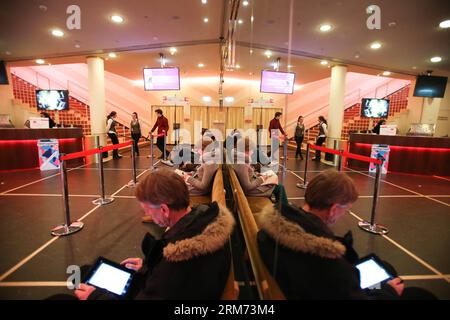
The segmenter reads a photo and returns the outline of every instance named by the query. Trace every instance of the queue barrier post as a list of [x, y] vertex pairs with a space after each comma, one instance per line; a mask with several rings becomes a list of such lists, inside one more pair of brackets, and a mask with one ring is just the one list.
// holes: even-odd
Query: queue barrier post
[[305, 167], [304, 172], [303, 183], [302, 184], [298, 183], [297, 186], [298, 187], [303, 189], [307, 189], [306, 188], [308, 184], [307, 179], [307, 177], [308, 161], [310, 149], [310, 145], [311, 144], [307, 143], [306, 153], [305, 162]]
[[136, 163], [136, 155], [135, 157], [136, 149], [135, 144], [134, 142], [131, 146], [132, 156], [132, 179], [129, 183], [128, 181], [127, 187], [134, 187], [136, 186], [138, 182], [137, 182]]
[[[98, 205], [105, 205], [110, 203], [114, 201], [114, 198], [105, 198], [104, 179], [104, 167], [102, 157], [102, 152], [98, 153], [97, 154], [98, 158], [99, 178], [100, 189], [101, 197], [92, 201], [93, 204]], [[96, 137], [98, 150], [101, 151], [103, 146], [99, 146], [99, 138], [98, 136]]]
[[370, 233], [381, 235], [387, 234], [390, 230], [385, 226], [380, 224], [376, 224], [375, 221], [376, 212], [378, 201], [378, 199], [380, 184], [382, 167], [384, 160], [382, 156], [377, 159], [381, 160], [381, 164], [376, 162], [376, 176], [374, 185], [373, 206], [372, 204], [371, 220], [370, 222], [366, 221], [361, 221], [357, 224], [360, 228]]
[[164, 134], [164, 141], [163, 156], [163, 160], [165, 161], [167, 160], [166, 157], [167, 159], [166, 154], [166, 135]]
[[[58, 226], [51, 230], [51, 235], [56, 236], [64, 236], [72, 234], [79, 231], [83, 228], [84, 224], [82, 222], [78, 221], [71, 223], [69, 202], [68, 193], [67, 172], [66, 165], [66, 161], [60, 159], [60, 171], [62, 190], [62, 195], [63, 205], [65, 216], [66, 223]], [[61, 156], [65, 156], [62, 153]]]
[[338, 156], [338, 171], [341, 172], [342, 170], [342, 162], [343, 152], [345, 152], [341, 149], [339, 150], [340, 154]]

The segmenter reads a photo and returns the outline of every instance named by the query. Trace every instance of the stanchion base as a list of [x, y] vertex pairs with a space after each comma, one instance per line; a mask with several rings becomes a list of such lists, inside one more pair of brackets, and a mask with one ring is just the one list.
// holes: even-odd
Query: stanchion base
[[127, 187], [130, 188], [136, 187], [136, 185], [140, 182], [135, 182], [132, 180], [128, 182]]
[[371, 225], [370, 222], [364, 221], [362, 221], [358, 223], [358, 225], [359, 227], [364, 230], [371, 233], [381, 235], [387, 234], [389, 231], [389, 229], [385, 226], [378, 224]]
[[308, 183], [304, 184], [305, 183], [300, 184], [302, 183], [297, 183], [296, 185], [298, 188], [305, 189], [307, 188]]
[[105, 205], [110, 203], [114, 201], [114, 198], [99, 198], [97, 199], [92, 201], [93, 204], [98, 205]]
[[77, 222], [73, 222], [70, 226], [68, 226], [65, 224], [56, 227], [51, 231], [51, 235], [56, 236], [64, 236], [69, 235], [75, 233], [79, 231], [83, 228], [84, 224], [82, 222], [76, 221]]

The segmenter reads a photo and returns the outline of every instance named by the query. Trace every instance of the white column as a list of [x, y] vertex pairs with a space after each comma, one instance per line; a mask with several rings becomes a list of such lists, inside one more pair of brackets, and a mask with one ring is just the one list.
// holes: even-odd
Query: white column
[[331, 76], [330, 92], [329, 107], [329, 111], [327, 120], [328, 124], [328, 132], [327, 145], [329, 148], [333, 148], [335, 139], [340, 140], [341, 136], [343, 120], [344, 116], [344, 101], [346, 86], [346, 79], [347, 67], [342, 65], [339, 65], [332, 67]]
[[104, 68], [104, 62], [102, 58], [96, 57], [87, 57], [88, 73], [88, 86], [89, 104], [91, 127], [91, 133], [93, 136], [98, 135], [100, 136], [100, 144], [104, 146], [106, 145], [106, 116], [105, 93]]

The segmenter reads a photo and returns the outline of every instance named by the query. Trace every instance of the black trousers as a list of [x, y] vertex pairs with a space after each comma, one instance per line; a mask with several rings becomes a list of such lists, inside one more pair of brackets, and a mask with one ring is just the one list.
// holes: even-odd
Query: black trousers
[[139, 157], [139, 150], [138, 143], [141, 136], [141, 134], [137, 134], [131, 133], [131, 137], [132, 137], [135, 150], [136, 153]]
[[[324, 143], [326, 139], [326, 137], [318, 137], [316, 141], [316, 145], [318, 146], [322, 146], [323, 142]], [[321, 158], [321, 152], [320, 150], [316, 150], [316, 154], [315, 158], [316, 160], [320, 160]]]
[[[164, 153], [164, 141], [165, 137], [157, 137], [157, 141], [156, 144], [158, 148], [161, 152], [163, 155]], [[166, 159], [167, 159], [170, 153], [167, 150], [167, 143], [166, 145], [166, 157], [165, 155]]]
[[[109, 133], [108, 134], [108, 135], [111, 140], [113, 144], [113, 145], [118, 144], [119, 144], [119, 140], [117, 134]], [[118, 149], [114, 149], [113, 152], [113, 158], [115, 159], [119, 159], [119, 156]]]
[[300, 156], [301, 159], [303, 159], [303, 157], [301, 151], [302, 141], [303, 143], [304, 136], [296, 136], [295, 139], [297, 145], [295, 157]]

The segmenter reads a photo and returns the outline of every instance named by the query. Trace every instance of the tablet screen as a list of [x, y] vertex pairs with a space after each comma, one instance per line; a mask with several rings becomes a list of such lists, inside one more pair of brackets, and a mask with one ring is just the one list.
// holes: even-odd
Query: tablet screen
[[355, 266], [360, 270], [360, 288], [365, 289], [371, 287], [388, 279], [392, 277], [387, 271], [373, 259], [371, 258]]
[[87, 283], [96, 287], [104, 289], [118, 295], [123, 296], [127, 293], [127, 291], [132, 279], [132, 272], [127, 272], [105, 262], [101, 262], [98, 266], [93, 272]]

